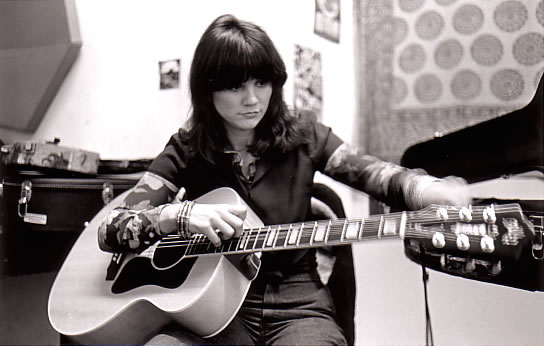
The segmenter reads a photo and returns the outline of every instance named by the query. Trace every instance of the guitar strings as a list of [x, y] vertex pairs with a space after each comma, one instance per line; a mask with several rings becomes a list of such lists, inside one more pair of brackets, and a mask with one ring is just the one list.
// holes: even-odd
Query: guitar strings
[[[263, 243], [261, 249], [276, 248], [272, 246], [265, 247], [265, 241], [268, 235], [272, 232], [275, 239], [274, 243], [286, 244], [290, 230], [296, 228], [301, 234], [297, 237], [302, 237], [302, 234], [312, 232], [310, 237], [314, 236], [315, 229], [325, 224], [328, 225], [328, 242], [332, 238], [338, 237], [346, 243], [355, 242], [365, 237], [364, 234], [367, 227], [371, 229], [379, 227], [383, 218], [390, 220], [397, 221], [403, 217], [406, 213], [412, 222], [429, 223], [431, 222], [438, 223], [444, 222], [423, 209], [418, 211], [394, 213], [377, 216], [376, 214], [367, 218], [340, 219], [332, 221], [328, 220], [320, 220], [313, 222], [306, 222], [296, 223], [289, 225], [275, 225], [244, 229], [242, 235], [237, 238], [224, 241], [219, 248], [224, 248], [227, 242], [229, 249], [235, 241], [237, 244], [235, 249], [239, 248], [241, 242], [256, 244], [261, 239]], [[202, 234], [197, 234], [191, 239], [182, 239], [178, 236], [172, 235], [163, 238], [156, 248], [175, 247], [197, 247], [210, 246], [211, 242]], [[357, 239], [343, 237], [347, 224], [363, 224], [358, 232]], [[494, 207], [496, 211], [503, 212], [519, 212], [519, 206], [515, 205], [498, 205]], [[413, 238], [422, 239], [428, 238], [423, 231], [408, 229], [405, 234]], [[448, 217], [447, 222], [463, 222], [458, 212], [452, 214], [452, 209], [447, 209], [448, 213]], [[474, 222], [480, 211], [482, 214], [486, 207], [473, 207], [472, 212]], [[445, 236], [446, 240], [452, 240], [457, 236], [445, 231]], [[337, 244], [338, 240], [331, 241], [332, 246]], [[376, 231], [372, 238], [378, 237]], [[322, 241], [316, 241], [318, 244]]]

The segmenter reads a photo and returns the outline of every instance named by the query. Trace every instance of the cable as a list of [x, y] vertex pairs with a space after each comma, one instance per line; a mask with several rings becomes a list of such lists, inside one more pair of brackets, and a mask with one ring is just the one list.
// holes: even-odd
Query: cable
[[424, 264], [424, 261], [422, 261], [422, 275], [424, 291], [425, 304], [426, 326], [426, 346], [430, 346], [434, 345], [434, 341], [433, 337], [431, 321], [430, 312], [428, 301], [428, 297], [427, 284], [429, 277], [428, 273]]

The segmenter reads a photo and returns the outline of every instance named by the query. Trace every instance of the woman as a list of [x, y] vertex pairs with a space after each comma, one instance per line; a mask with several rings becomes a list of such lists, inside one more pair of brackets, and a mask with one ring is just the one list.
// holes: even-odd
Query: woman
[[[99, 228], [99, 244], [103, 250], [115, 252], [129, 251], [140, 252], [166, 234], [176, 233], [188, 239], [195, 233], [203, 234], [218, 247], [222, 241], [241, 235], [247, 207], [217, 204], [199, 204], [192, 201], [207, 192], [225, 186], [234, 189], [267, 225], [302, 222], [309, 217], [312, 182], [316, 170], [397, 207], [419, 209], [431, 203], [465, 205], [470, 202], [464, 183], [458, 179], [440, 180], [418, 171], [409, 170], [373, 157], [361, 155], [344, 143], [327, 127], [315, 121], [308, 113], [292, 116], [284, 103], [282, 88], [287, 78], [285, 65], [269, 37], [260, 27], [227, 14], [218, 18], [206, 29], [195, 50], [190, 76], [193, 111], [186, 129], [181, 129], [174, 135], [124, 202], [123, 206], [114, 210]], [[330, 296], [316, 274], [315, 251], [308, 249], [263, 253], [258, 277], [254, 280], [242, 308], [231, 324], [214, 338], [206, 339], [204, 343], [252, 344], [256, 343], [341, 345], [347, 342], [335, 319]], [[183, 203], [171, 203], [181, 190], [185, 194]]]

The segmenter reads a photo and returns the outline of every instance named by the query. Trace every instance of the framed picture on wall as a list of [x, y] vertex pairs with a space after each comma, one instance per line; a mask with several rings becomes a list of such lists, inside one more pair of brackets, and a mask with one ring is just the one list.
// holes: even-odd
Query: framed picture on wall
[[314, 33], [331, 41], [337, 43], [339, 42], [340, 28], [340, 0], [315, 0]]
[[294, 100], [294, 105], [296, 110], [309, 110], [315, 113], [318, 119], [321, 119], [322, 107], [322, 64], [321, 53], [309, 48], [295, 44], [295, 77]]

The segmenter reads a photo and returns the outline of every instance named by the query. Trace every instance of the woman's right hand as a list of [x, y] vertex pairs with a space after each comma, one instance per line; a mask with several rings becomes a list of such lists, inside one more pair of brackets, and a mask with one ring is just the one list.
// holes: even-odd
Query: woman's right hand
[[189, 231], [192, 233], [199, 233], [203, 234], [217, 247], [221, 245], [221, 241], [240, 236], [243, 229], [243, 225], [247, 212], [247, 207], [241, 205], [219, 204], [205, 204], [195, 203], [192, 208], [189, 218]]

